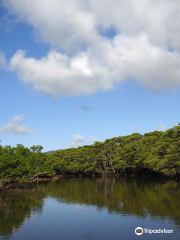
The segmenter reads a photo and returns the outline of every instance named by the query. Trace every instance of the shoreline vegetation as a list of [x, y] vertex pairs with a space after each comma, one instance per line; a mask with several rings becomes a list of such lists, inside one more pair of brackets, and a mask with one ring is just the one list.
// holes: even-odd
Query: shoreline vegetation
[[138, 176], [136, 175], [159, 177], [159, 176], [177, 179], [180, 179], [180, 123], [179, 125], [165, 131], [166, 132], [158, 131], [150, 132], [143, 135], [136, 133], [126, 136], [108, 139], [103, 142], [95, 142], [94, 144], [76, 148], [71, 148], [63, 150], [59, 150], [51, 154], [42, 153], [41, 151], [43, 147], [39, 145], [26, 148], [21, 144], [17, 144], [17, 147], [6, 146], [4, 147], [0, 145], [0, 189], [4, 189], [7, 186], [14, 185], [11, 183], [26, 181], [32, 179], [50, 179], [55, 176], [80, 177], [103, 177], [112, 176], [116, 177], [123, 176]]

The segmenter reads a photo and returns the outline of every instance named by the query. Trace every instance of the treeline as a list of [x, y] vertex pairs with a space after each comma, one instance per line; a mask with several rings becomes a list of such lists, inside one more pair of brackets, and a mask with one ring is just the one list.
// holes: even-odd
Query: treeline
[[81, 147], [58, 151], [51, 155], [48, 161], [57, 172], [64, 173], [110, 173], [114, 174], [135, 173], [159, 173], [163, 175], [176, 176], [180, 174], [180, 126], [176, 126], [164, 132], [158, 131], [150, 132], [143, 135], [136, 133], [126, 136], [109, 139], [105, 140], [105, 142], [95, 142], [95, 144]]
[[95, 142], [95, 144], [76, 148], [72, 148], [58, 151], [51, 155], [41, 153], [42, 147], [40, 146], [33, 146], [29, 149], [20, 144], [18, 144], [16, 148], [11, 148], [10, 146], [0, 147], [0, 179], [13, 179], [21, 180], [30, 179], [35, 174], [39, 172], [47, 172], [49, 177], [55, 173], [62, 174], [113, 174], [121, 174], [130, 173], [134, 174], [141, 173], [154, 173], [171, 176], [179, 176], [180, 170], [180, 125], [172, 128], [164, 132], [158, 131], [147, 133], [143, 135], [136, 133], [126, 136], [108, 139], [103, 142]]
[[21, 144], [18, 144], [17, 147], [12, 147], [8, 145], [4, 147], [3, 148], [0, 144], [0, 181], [15, 180], [27, 180], [33, 177], [36, 173], [43, 172], [48, 172], [49, 175], [52, 175], [53, 173], [52, 167], [47, 164], [48, 155], [41, 153], [41, 151], [43, 147], [39, 145], [35, 146], [33, 145], [30, 149], [26, 148]]

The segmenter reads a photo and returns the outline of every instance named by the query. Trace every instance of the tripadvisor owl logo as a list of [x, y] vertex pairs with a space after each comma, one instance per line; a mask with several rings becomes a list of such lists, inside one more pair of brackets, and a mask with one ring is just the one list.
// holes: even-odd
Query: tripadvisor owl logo
[[140, 227], [138, 227], [135, 229], [135, 233], [138, 235], [142, 235], [143, 233], [143, 229]]

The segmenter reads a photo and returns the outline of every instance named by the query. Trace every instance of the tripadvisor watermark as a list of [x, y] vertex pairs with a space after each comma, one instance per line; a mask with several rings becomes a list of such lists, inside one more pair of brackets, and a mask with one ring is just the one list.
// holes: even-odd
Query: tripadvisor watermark
[[164, 229], [166, 228], [162, 229], [158, 228], [160, 229], [154, 229], [144, 228], [144, 229], [140, 227], [137, 227], [135, 230], [136, 235], [142, 235], [144, 233], [152, 234], [155, 233], [153, 234], [168, 233], [173, 233], [174, 230], [170, 229]]

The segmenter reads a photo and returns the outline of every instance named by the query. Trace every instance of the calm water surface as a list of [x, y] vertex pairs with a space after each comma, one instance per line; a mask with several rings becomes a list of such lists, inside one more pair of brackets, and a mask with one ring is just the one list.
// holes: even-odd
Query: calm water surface
[[[37, 190], [31, 190], [25, 193], [21, 192], [12, 194], [0, 195], [0, 239], [21, 240], [51, 240], [100, 240], [139, 239], [180, 239], [180, 193], [179, 188], [180, 184], [177, 182], [164, 180], [121, 178], [61, 178], [60, 180], [41, 183], [36, 183], [32, 186]], [[173, 233], [145, 233], [145, 229], [169, 230], [173, 230]], [[141, 236], [135, 234], [135, 227], [142, 227], [144, 232]]]

